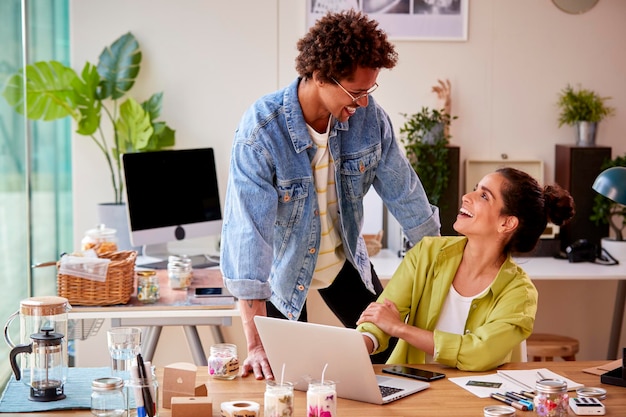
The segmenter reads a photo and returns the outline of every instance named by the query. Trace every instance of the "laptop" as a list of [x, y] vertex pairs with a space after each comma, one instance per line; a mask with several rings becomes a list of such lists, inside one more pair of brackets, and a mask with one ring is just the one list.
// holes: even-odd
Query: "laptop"
[[385, 404], [423, 390], [429, 387], [429, 383], [408, 378], [378, 375], [375, 373], [361, 333], [354, 329], [259, 316], [255, 316], [254, 320], [275, 378], [280, 380], [284, 363], [284, 380], [293, 383], [296, 390], [306, 391], [310, 379], [321, 379], [323, 369], [327, 365], [324, 378], [336, 382], [337, 397], [376, 404]]

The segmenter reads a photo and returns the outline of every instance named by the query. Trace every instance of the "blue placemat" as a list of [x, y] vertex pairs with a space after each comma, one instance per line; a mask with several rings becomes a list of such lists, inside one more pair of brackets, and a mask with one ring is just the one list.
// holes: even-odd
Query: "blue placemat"
[[37, 402], [29, 400], [30, 388], [21, 381], [16, 381], [14, 375], [12, 375], [0, 400], [0, 412], [34, 412], [58, 410], [79, 409], [90, 409], [91, 405], [91, 394], [92, 390], [91, 385], [92, 381], [97, 378], [111, 376], [111, 371], [109, 367], [102, 367], [100, 368], [68, 368], [68, 375], [64, 390], [66, 398], [62, 400], [46, 402]]

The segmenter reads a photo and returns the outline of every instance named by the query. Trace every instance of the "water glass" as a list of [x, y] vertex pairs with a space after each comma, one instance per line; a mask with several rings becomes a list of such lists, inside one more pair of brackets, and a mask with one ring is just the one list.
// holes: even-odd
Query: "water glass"
[[141, 351], [141, 329], [136, 327], [118, 327], [107, 330], [107, 337], [108, 347], [111, 357], [111, 365], [112, 375], [126, 381], [130, 379], [130, 370], [132, 362]]

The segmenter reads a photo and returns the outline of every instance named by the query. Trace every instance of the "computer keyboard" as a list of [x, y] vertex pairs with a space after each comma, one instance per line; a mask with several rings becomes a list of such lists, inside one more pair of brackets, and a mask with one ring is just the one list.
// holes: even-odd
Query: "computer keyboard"
[[402, 391], [402, 389], [394, 387], [385, 386], [383, 385], [379, 385], [379, 388], [383, 398], [396, 393], [400, 391]]
[[[192, 268], [197, 269], [207, 268], [212, 267], [219, 266], [219, 262], [210, 260], [204, 255], [198, 255], [196, 256], [190, 256], [192, 263]], [[150, 263], [137, 264], [137, 267], [149, 269], [157, 269], [155, 270], [167, 269], [168, 260], [160, 260], [162, 261], [148, 262]]]

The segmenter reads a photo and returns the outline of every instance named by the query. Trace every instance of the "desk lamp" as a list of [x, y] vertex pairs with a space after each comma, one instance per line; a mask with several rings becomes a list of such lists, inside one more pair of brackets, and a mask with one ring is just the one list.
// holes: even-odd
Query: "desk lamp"
[[[622, 205], [626, 205], [626, 167], [611, 167], [600, 173], [593, 183], [592, 187], [595, 191], [617, 203]], [[623, 348], [622, 366], [601, 376], [601, 381], [608, 384], [626, 386], [626, 348]], [[624, 311], [624, 305], [626, 297], [626, 281], [620, 280], [618, 284], [618, 288], [616, 296], [616, 303], [621, 303], [620, 311]], [[610, 340], [609, 355], [614, 355], [617, 351], [618, 340]], [[620, 319], [619, 324], [620, 330], [622, 323]], [[615, 322], [614, 325], [619, 325]]]
[[595, 191], [621, 205], [626, 205], [626, 167], [623, 167], [611, 167], [600, 173], [593, 183], [592, 187]]

